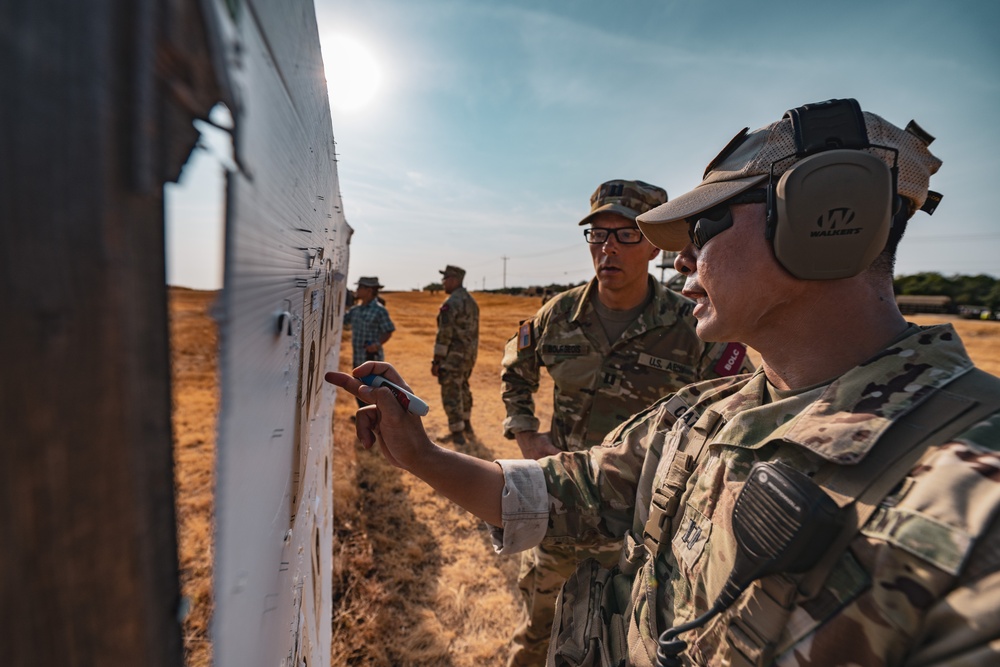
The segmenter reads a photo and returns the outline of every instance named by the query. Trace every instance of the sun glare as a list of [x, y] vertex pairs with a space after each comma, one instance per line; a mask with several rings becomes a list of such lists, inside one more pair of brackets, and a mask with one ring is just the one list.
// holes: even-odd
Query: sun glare
[[331, 106], [340, 110], [349, 112], [361, 110], [371, 102], [378, 90], [382, 77], [379, 65], [366, 45], [352, 36], [341, 34], [330, 34], [321, 43]]

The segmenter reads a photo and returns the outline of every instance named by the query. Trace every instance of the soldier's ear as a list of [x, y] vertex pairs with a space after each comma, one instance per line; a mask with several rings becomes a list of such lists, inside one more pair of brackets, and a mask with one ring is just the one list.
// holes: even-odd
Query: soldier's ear
[[650, 261], [656, 258], [661, 252], [659, 248], [651, 244], [650, 253], [647, 261]]

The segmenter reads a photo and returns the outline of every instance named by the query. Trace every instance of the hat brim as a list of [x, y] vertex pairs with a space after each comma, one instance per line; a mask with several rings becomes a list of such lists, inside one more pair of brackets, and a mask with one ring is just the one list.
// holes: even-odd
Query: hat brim
[[661, 249], [671, 251], [681, 251], [690, 241], [686, 219], [708, 209], [750, 189], [768, 179], [768, 175], [764, 174], [727, 181], [711, 183], [702, 183], [691, 191], [640, 215], [636, 218], [639, 228], [651, 243]]
[[610, 212], [621, 216], [631, 221], [635, 221], [639, 212], [619, 204], [612, 203], [606, 204], [592, 211], [578, 223], [578, 227], [589, 223], [596, 216], [600, 214]]

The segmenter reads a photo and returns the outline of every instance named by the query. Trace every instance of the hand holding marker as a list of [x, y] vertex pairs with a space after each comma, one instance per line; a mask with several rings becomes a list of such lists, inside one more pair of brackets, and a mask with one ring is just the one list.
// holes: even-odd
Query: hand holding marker
[[424, 416], [428, 414], [429, 408], [428, 404], [410, 392], [387, 380], [383, 376], [370, 374], [359, 379], [364, 384], [374, 388], [385, 386], [390, 390], [399, 402], [408, 412], [420, 416]]

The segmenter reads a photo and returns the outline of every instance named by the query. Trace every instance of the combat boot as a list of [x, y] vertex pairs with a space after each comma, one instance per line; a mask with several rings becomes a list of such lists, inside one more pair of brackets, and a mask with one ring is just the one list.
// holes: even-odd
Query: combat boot
[[465, 436], [471, 437], [475, 435], [470, 419], [466, 419], [464, 423], [464, 427], [463, 432]]
[[458, 445], [465, 445], [466, 441], [465, 434], [461, 431], [454, 432], [451, 432], [438, 441], [442, 443], [448, 443]]

